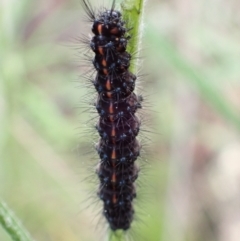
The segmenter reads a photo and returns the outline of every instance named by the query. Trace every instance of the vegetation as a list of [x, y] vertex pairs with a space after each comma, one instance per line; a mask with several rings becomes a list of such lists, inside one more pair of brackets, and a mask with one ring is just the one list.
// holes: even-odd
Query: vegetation
[[[240, 81], [239, 14], [239, 2], [231, 0], [227, 2], [209, 0], [206, 7], [205, 1], [197, 0], [191, 6], [187, 0], [156, 1], [148, 1], [145, 9], [143, 42], [139, 60], [140, 74], [147, 74], [140, 78], [138, 93], [143, 93], [147, 110], [143, 123], [153, 134], [141, 136], [144, 149], [143, 160], [148, 159], [139, 179], [139, 192], [136, 223], [130, 235], [141, 241], [141, 237], [148, 237], [147, 241], [184, 240], [196, 241], [205, 240], [218, 240], [222, 228], [228, 227], [223, 223], [230, 219], [227, 207], [229, 200], [222, 194], [231, 192], [227, 181], [217, 182], [216, 172], [220, 157], [224, 152], [226, 162], [233, 161], [232, 157], [227, 150], [239, 143], [240, 119]], [[96, 186], [91, 187], [91, 181], [94, 174], [94, 164], [98, 160], [83, 154], [87, 151], [94, 152], [89, 146], [89, 142], [96, 142], [94, 132], [89, 131], [83, 122], [89, 120], [88, 111], [82, 111], [82, 100], [79, 96], [86, 96], [85, 100], [91, 99], [88, 89], [79, 84], [83, 80], [77, 77], [86, 70], [81, 61], [85, 56], [76, 38], [84, 32], [87, 36], [90, 31], [87, 23], [83, 22], [84, 17], [79, 1], [65, 0], [38, 1], [34, 0], [9, 1], [3, 0], [0, 4], [0, 134], [0, 189], [1, 197], [15, 213], [36, 241], [80, 241], [103, 240], [106, 229], [104, 222], [101, 218], [101, 203], [96, 204], [96, 198], [89, 199], [89, 189], [95, 196]], [[10, 241], [11, 237], [4, 230], [0, 228], [0, 240]], [[220, 169], [222, 181], [227, 169]], [[237, 161], [230, 170], [238, 170]], [[231, 200], [240, 200], [235, 194]], [[97, 1], [91, 1], [94, 6], [98, 6]], [[219, 212], [222, 219], [216, 218]]]

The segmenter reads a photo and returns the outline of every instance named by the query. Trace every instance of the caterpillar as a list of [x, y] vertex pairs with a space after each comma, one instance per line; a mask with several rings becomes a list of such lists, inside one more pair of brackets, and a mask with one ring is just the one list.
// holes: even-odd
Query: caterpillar
[[99, 142], [95, 147], [100, 159], [96, 171], [99, 181], [99, 188], [97, 194], [100, 199], [103, 203], [103, 213], [108, 223], [111, 230], [128, 230], [134, 218], [134, 209], [133, 202], [137, 195], [135, 186], [135, 182], [138, 177], [139, 169], [135, 162], [140, 154], [141, 146], [137, 138], [141, 124], [140, 118], [135, 113], [142, 108], [143, 97], [134, 93], [137, 78], [135, 74], [131, 73], [129, 69], [132, 56], [127, 50], [128, 43], [131, 39], [130, 30], [126, 28], [121, 12], [115, 9], [115, 0], [113, 1], [110, 9], [104, 9], [96, 13], [88, 0], [81, 0], [81, 3], [92, 25], [92, 29], [93, 37], [86, 42], [94, 55], [92, 62], [96, 75], [90, 81], [97, 93], [97, 98], [94, 105], [99, 117], [96, 125], [96, 129], [99, 134]]

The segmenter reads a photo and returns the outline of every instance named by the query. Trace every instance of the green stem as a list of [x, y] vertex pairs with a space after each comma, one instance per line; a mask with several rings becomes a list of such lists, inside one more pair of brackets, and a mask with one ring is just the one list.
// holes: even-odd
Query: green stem
[[122, 230], [118, 230], [114, 232], [110, 230], [109, 232], [109, 236], [108, 236], [106, 241], [123, 241], [124, 239], [124, 231]]
[[124, 0], [121, 5], [122, 13], [123, 13], [123, 17], [126, 22], [126, 25], [127, 29], [130, 29], [131, 36], [131, 40], [129, 41], [127, 50], [132, 54], [134, 54], [134, 58], [131, 62], [130, 71], [136, 74], [137, 73], [138, 61], [138, 56], [137, 56], [140, 51], [140, 46], [142, 34], [142, 29], [143, 23], [142, 25], [144, 0]]
[[0, 204], [0, 222], [2, 226], [11, 237], [13, 241], [33, 241], [29, 234], [21, 224], [21, 223], [11, 210], [8, 207], [5, 202], [1, 201]]

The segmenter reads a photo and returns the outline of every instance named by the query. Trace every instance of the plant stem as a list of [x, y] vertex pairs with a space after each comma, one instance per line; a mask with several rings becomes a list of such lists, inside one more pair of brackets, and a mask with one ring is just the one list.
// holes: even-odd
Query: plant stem
[[115, 231], [114, 232], [110, 230], [109, 232], [109, 236], [108, 236], [106, 241], [123, 241], [124, 239], [124, 232], [123, 230], [119, 230]]
[[143, 16], [143, 12], [144, 0], [124, 0], [121, 5], [121, 6], [123, 17], [126, 22], [126, 28], [131, 30], [130, 31], [131, 35], [131, 39], [128, 44], [127, 50], [131, 53], [134, 54], [134, 58], [131, 62], [130, 70], [131, 72], [137, 74], [138, 60], [137, 56], [140, 51], [140, 47], [142, 35], [142, 30], [143, 26], [142, 22]]
[[22, 225], [21, 223], [15, 215], [8, 207], [5, 202], [1, 201], [0, 202], [0, 222], [2, 226], [11, 237], [13, 241], [33, 241], [29, 234]]

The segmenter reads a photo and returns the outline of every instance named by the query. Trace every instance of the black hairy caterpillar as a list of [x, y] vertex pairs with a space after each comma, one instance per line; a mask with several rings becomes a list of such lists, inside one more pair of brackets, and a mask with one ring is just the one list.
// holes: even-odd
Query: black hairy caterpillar
[[115, 0], [113, 0], [110, 10], [103, 10], [96, 14], [88, 0], [82, 0], [82, 5], [89, 19], [92, 23], [92, 31], [94, 35], [88, 43], [95, 55], [92, 61], [94, 67], [96, 71], [96, 76], [91, 81], [97, 92], [97, 99], [94, 105], [99, 115], [99, 119], [95, 129], [99, 132], [100, 139], [96, 147], [100, 160], [96, 172], [100, 181], [98, 196], [103, 202], [103, 213], [113, 231], [118, 230], [126, 230], [130, 228], [134, 214], [133, 201], [136, 197], [135, 187], [134, 183], [138, 176], [139, 169], [135, 162], [140, 154], [141, 146], [136, 138], [139, 132], [141, 122], [138, 116], [135, 115], [136, 111], [142, 107], [143, 98], [137, 95], [133, 92], [135, 88], [136, 76], [129, 71], [131, 58], [131, 54], [126, 51], [128, 42], [130, 40], [129, 29], [125, 28], [125, 23], [120, 12], [115, 9]]

